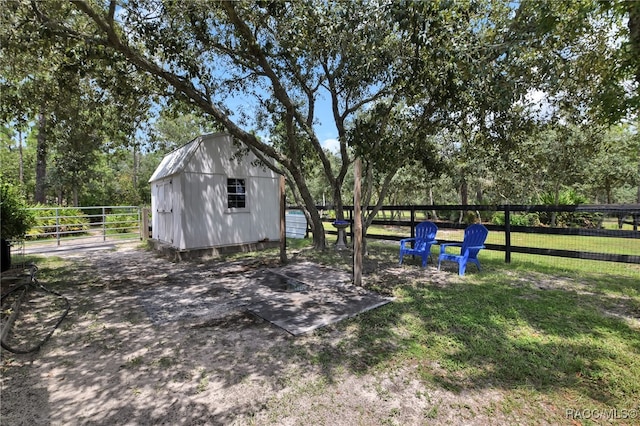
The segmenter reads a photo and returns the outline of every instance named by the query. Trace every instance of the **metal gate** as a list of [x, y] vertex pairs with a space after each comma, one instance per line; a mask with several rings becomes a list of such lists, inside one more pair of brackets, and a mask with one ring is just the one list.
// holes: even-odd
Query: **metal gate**
[[129, 243], [143, 240], [142, 217], [143, 208], [136, 206], [93, 206], [91, 207], [48, 207], [30, 208], [34, 215], [36, 224], [29, 230], [24, 240], [12, 242], [16, 252], [22, 251], [26, 254], [32, 254], [96, 247], [107, 247], [122, 243]]

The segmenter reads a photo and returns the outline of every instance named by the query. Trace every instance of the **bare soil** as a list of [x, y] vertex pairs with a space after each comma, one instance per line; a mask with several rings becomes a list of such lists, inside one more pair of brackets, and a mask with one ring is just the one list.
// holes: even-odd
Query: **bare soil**
[[[217, 315], [182, 315], [179, 304], [192, 293], [214, 296], [221, 292], [233, 292], [233, 282], [239, 282], [255, 270], [277, 266], [276, 261], [252, 260], [229, 262], [214, 261], [172, 263], [147, 251], [131, 245], [112, 251], [68, 252], [64, 256], [75, 265], [75, 274], [64, 278], [66, 284], [56, 288], [70, 300], [71, 309], [66, 319], [40, 351], [27, 355], [18, 355], [2, 350], [1, 424], [6, 425], [248, 425], [332, 425], [511, 424], [520, 422], [495, 409], [506, 398], [502, 390], [488, 387], [476, 390], [451, 391], [420, 381], [415, 366], [405, 364], [383, 371], [328, 367], [318, 357], [322, 349], [336, 347], [357, 330], [357, 326], [341, 327], [329, 326], [318, 331], [295, 337], [235, 306], [223, 306]], [[431, 266], [427, 273], [419, 267], [398, 267], [392, 262], [386, 265], [368, 265], [368, 280], [384, 283], [386, 277], [400, 273], [440, 286], [460, 278], [453, 272], [438, 272]], [[159, 288], [172, 289], [173, 298], [164, 304], [164, 321], [158, 321], [145, 305], [144, 297]]]

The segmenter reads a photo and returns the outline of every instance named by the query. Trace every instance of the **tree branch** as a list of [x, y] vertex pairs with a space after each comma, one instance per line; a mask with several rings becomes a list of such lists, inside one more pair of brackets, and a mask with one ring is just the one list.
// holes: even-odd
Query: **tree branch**
[[330, 181], [334, 179], [330, 163], [324, 154], [322, 147], [314, 131], [307, 123], [306, 118], [302, 117], [276, 74], [269, 63], [266, 56], [259, 46], [252, 32], [243, 20], [241, 20], [236, 11], [234, 2], [222, 2], [221, 5], [226, 12], [231, 22], [238, 30], [243, 38], [247, 43], [247, 47], [271, 82], [275, 97], [281, 102], [289, 114], [293, 116], [300, 127], [307, 134], [312, 145], [319, 155], [324, 167], [325, 173]]
[[109, 6], [109, 14], [108, 12], [107, 22], [108, 22], [112, 25], [113, 25], [116, 7], [116, 0], [111, 0]]
[[107, 22], [86, 2], [82, 0], [71, 0], [75, 7], [94, 21], [98, 28], [106, 35], [107, 39], [101, 41], [104, 45], [112, 48], [121, 53], [134, 65], [138, 68], [164, 80], [217, 120], [235, 137], [271, 157], [286, 166], [290, 163], [288, 159], [272, 147], [262, 142], [254, 135], [243, 130], [228, 117], [225, 112], [218, 108], [186, 78], [177, 75], [164, 69], [122, 40], [118, 33], [117, 27]]

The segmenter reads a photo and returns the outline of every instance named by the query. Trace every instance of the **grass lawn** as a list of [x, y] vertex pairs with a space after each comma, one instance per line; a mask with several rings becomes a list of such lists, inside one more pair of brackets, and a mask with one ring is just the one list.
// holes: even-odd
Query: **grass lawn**
[[[335, 369], [345, 365], [364, 372], [370, 369], [391, 370], [399, 365], [415, 365], [423, 381], [458, 392], [482, 388], [498, 388], [506, 391], [507, 396], [497, 410], [556, 423], [567, 422], [567, 409], [638, 409], [640, 398], [640, 266], [516, 254], [509, 265], [503, 262], [503, 253], [485, 251], [480, 254], [484, 272], [475, 274], [475, 266], [465, 277], [446, 285], [384, 275], [364, 280], [373, 288], [391, 293], [397, 298], [396, 302], [358, 317], [340, 326], [357, 330], [353, 337], [316, 357]], [[397, 259], [397, 245], [371, 242], [369, 259], [382, 263], [389, 259]], [[316, 260], [349, 267], [349, 260], [329, 250], [324, 254], [308, 253]], [[632, 425], [635, 421], [628, 417], [625, 421]], [[549, 407], [545, 410], [531, 407]]]

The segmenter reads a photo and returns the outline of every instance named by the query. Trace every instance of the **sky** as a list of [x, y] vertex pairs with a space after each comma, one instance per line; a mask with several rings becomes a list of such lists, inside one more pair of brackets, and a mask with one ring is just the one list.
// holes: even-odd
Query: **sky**
[[323, 99], [319, 99], [316, 107], [318, 124], [314, 125], [314, 129], [323, 147], [335, 153], [339, 152], [338, 132], [334, 121], [330, 103]]
[[[316, 100], [315, 111], [315, 123], [313, 127], [322, 146], [337, 154], [339, 150], [338, 133], [333, 116], [330, 100], [320, 94]], [[252, 105], [256, 101], [251, 97], [234, 96], [233, 99], [229, 98], [224, 104], [232, 111], [238, 111], [243, 108], [248, 108], [247, 113]], [[269, 135], [258, 132], [259, 136], [264, 140], [270, 140]], [[232, 119], [236, 120], [238, 115], [233, 115]], [[248, 132], [251, 129], [245, 128]]]

